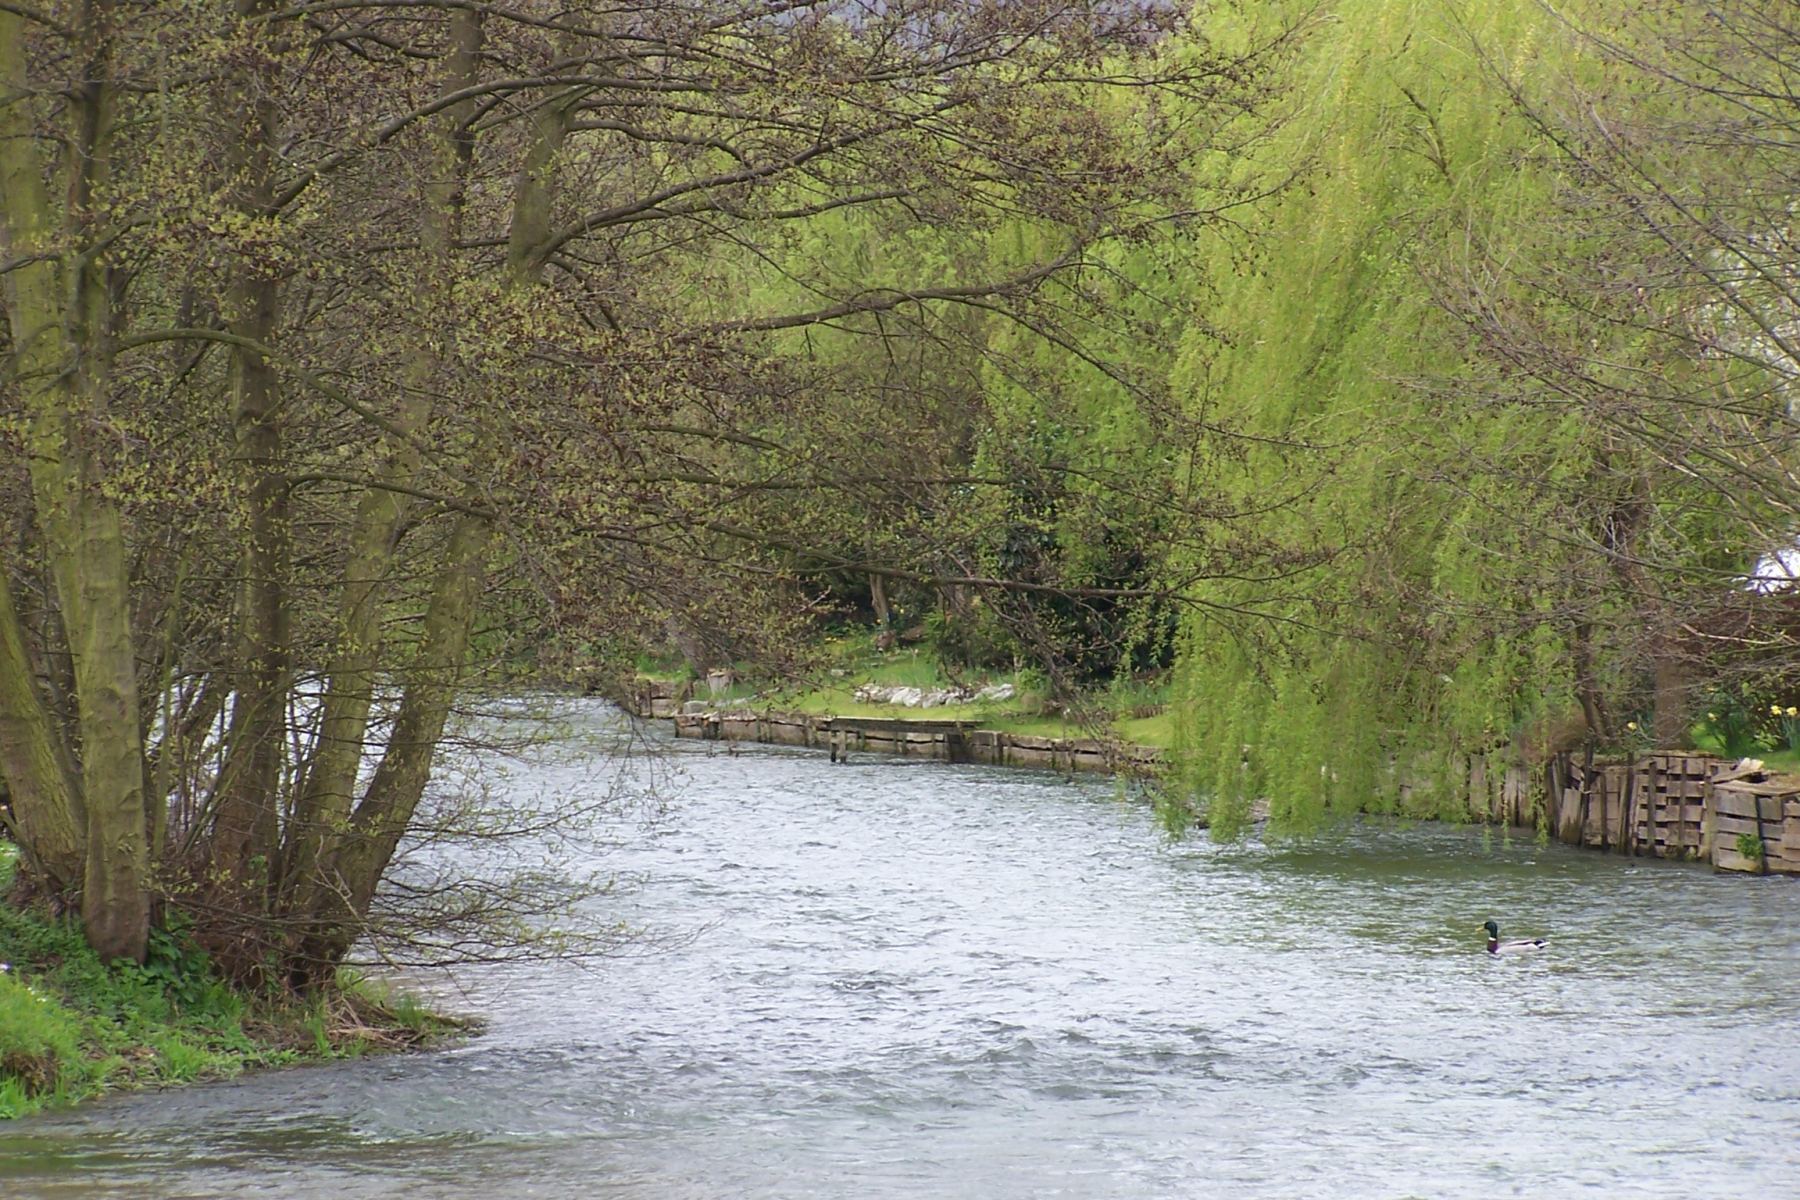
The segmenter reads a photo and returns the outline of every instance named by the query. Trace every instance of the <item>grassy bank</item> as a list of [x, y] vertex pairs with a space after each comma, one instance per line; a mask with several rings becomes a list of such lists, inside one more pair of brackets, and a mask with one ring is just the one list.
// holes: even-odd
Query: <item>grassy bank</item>
[[[155, 933], [148, 963], [109, 966], [100, 962], [72, 923], [0, 902], [0, 1119], [71, 1104], [110, 1090], [165, 1086], [233, 1076], [249, 1069], [337, 1058], [416, 1046], [466, 1027], [433, 1014], [366, 981], [346, 977], [341, 987], [307, 1000], [249, 995], [217, 979], [203, 954], [176, 934]], [[0, 895], [11, 885], [15, 848], [0, 841]]]
[[[817, 648], [824, 666], [800, 681], [759, 679], [753, 667], [738, 667], [732, 685], [715, 695], [679, 661], [639, 661], [640, 678], [689, 683], [695, 697], [723, 707], [842, 717], [956, 719], [1008, 733], [1060, 738], [1112, 737], [1127, 743], [1170, 750], [1175, 733], [1171, 686], [1166, 678], [1125, 681], [1055, 702], [1041, 673], [1030, 669], [979, 671], [946, 667], [928, 645], [881, 648], [872, 631], [860, 630], [822, 639]], [[1753, 717], [1720, 707], [1692, 725], [1685, 747], [1675, 747], [1728, 758], [1757, 757], [1770, 769], [1800, 774], [1800, 720]], [[961, 689], [973, 692], [1001, 683], [1013, 685], [1010, 698], [926, 707], [870, 702], [858, 696], [864, 687], [913, 688], [928, 692]], [[1655, 747], [1644, 740], [1629, 747], [1610, 746], [1607, 753], [1641, 752]]]
[[[878, 648], [872, 633], [856, 633], [825, 640], [820, 649], [827, 666], [803, 681], [763, 681], [743, 669], [729, 688], [715, 695], [677, 663], [640, 662], [641, 678], [692, 682], [696, 695], [717, 705], [823, 716], [968, 720], [983, 728], [1018, 734], [1063, 738], [1115, 737], [1122, 741], [1167, 749], [1173, 741], [1172, 717], [1163, 709], [1166, 688], [1160, 683], [1135, 681], [1109, 689], [1098, 689], [1064, 702], [1055, 702], [1041, 674], [1031, 669], [1004, 671], [957, 671], [946, 668], [927, 647]], [[1012, 685], [1012, 695], [1005, 699], [985, 699], [927, 707], [872, 702], [858, 697], [863, 688], [915, 688], [928, 693], [960, 688], [972, 692], [999, 685]]]

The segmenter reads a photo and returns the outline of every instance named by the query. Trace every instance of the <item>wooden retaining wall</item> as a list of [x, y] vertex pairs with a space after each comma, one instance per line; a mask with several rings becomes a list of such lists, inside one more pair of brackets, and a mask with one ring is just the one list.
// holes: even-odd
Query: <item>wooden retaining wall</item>
[[[1756, 774], [1741, 778], [1730, 761], [1692, 753], [1654, 753], [1626, 761], [1590, 761], [1563, 754], [1537, 773], [1518, 768], [1492, 770], [1477, 760], [1468, 776], [1468, 803], [1471, 817], [1530, 829], [1542, 824], [1560, 841], [1606, 852], [1704, 862], [1720, 870], [1800, 874], [1800, 777]], [[978, 728], [971, 722], [952, 719], [835, 717], [742, 710], [681, 712], [675, 695], [647, 694], [638, 697], [641, 715], [673, 717], [676, 737], [801, 746], [827, 750], [835, 760], [855, 754], [874, 753], [971, 763], [1148, 776], [1159, 771], [1163, 755], [1155, 748], [1101, 739], [1051, 738]], [[1744, 856], [1740, 835], [1758, 838], [1765, 854], [1758, 860]]]
[[1583, 762], [1566, 755], [1550, 763], [1546, 771], [1549, 828], [1563, 842], [1622, 853], [1675, 858], [1704, 858], [1709, 847], [1704, 828], [1706, 806], [1712, 776], [1730, 764], [1708, 756], [1668, 753], [1645, 755], [1629, 762]]
[[1102, 739], [1063, 739], [1017, 734], [975, 727], [972, 722], [946, 719], [828, 717], [738, 710], [674, 714], [676, 737], [808, 746], [828, 750], [834, 759], [856, 753], [881, 753], [981, 764], [1134, 774], [1151, 774], [1162, 760], [1158, 749]]
[[685, 682], [639, 679], [631, 682], [631, 708], [638, 716], [664, 719], [676, 717], [683, 703], [690, 698], [692, 684]]
[[[1558, 840], [1614, 853], [1701, 861], [1727, 871], [1800, 873], [1800, 778], [1739, 770], [1732, 761], [1691, 753], [1654, 753], [1625, 762], [1583, 762], [1564, 755], [1546, 769], [1547, 824]], [[1743, 855], [1739, 835], [1757, 838], [1764, 852], [1760, 859]]]

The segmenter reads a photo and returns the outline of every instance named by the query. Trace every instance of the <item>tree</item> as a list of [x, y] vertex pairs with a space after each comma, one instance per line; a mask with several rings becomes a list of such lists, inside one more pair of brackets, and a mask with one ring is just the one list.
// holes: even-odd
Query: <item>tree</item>
[[[868, 544], [896, 498], [948, 484], [860, 472], [867, 451], [835, 417], [791, 339], [808, 330], [935, 329], [948, 308], [1045, 335], [1081, 294], [1066, 286], [1113, 244], [1218, 219], [1192, 207], [1193, 165], [1253, 117], [1286, 41], [1282, 28], [1214, 48], [1184, 11], [1162, 5], [645, 3], [628, 6], [266, 3], [143, 10], [92, 0], [0, 10], [0, 242], [8, 323], [7, 432], [30, 470], [29, 504], [12, 477], [0, 598], [0, 761], [34, 889], [79, 896], [84, 927], [103, 956], [139, 958], [157, 906], [184, 909], [221, 962], [240, 979], [316, 987], [364, 932], [384, 874], [420, 810], [459, 694], [523, 638], [603, 642], [726, 602], [742, 637], [791, 630], [833, 545]], [[985, 253], [902, 263], [879, 281], [834, 271], [805, 242], [850, 217], [849, 228], [977, 241]], [[784, 277], [801, 304], [757, 308], [742, 287], [757, 272]], [[874, 487], [884, 502], [829, 510], [817, 498]], [[526, 618], [531, 630], [483, 628], [483, 612]]]
[[1791, 207], [1794, 156], [1787, 5], [1635, 5], [1627, 22], [1604, 5], [1341, 5], [1338, 22], [1312, 42], [1296, 95], [1327, 110], [1291, 121], [1267, 153], [1308, 173], [1274, 208], [1246, 270], [1222, 299], [1233, 340], [1194, 333], [1176, 373], [1190, 397], [1268, 441], [1241, 454], [1226, 475], [1242, 506], [1287, 495], [1244, 526], [1296, 569], [1266, 580], [1207, 579], [1197, 590], [1256, 618], [1229, 622], [1197, 609], [1183, 622], [1181, 783], [1168, 808], [1177, 826], [1202, 812], [1228, 834], [1260, 798], [1288, 830], [1368, 808], [1463, 816], [1470, 759], [1538, 762], [1557, 750], [1636, 747], [1653, 720], [1662, 745], [1686, 745], [1697, 698], [1755, 675], [1780, 687], [1795, 644], [1791, 602], [1744, 586], [1758, 556], [1792, 542]]
[[[1591, 520], [1566, 532], [1614, 597], [1622, 710], [1653, 708], [1655, 736], [1664, 745], [1685, 745], [1693, 717], [1710, 694], [1736, 689], [1747, 672], [1765, 689], [1789, 686], [1800, 636], [1786, 596], [1745, 584], [1760, 560], [1786, 552], [1800, 531], [1793, 484], [1800, 461], [1800, 423], [1796, 423], [1800, 257], [1795, 251], [1793, 189], [1800, 180], [1800, 124], [1789, 77], [1800, 37], [1788, 5], [1737, 0], [1699, 10], [1676, 4], [1640, 5], [1623, 24], [1578, 9], [1557, 13], [1560, 29], [1591, 54], [1586, 73], [1528, 85], [1496, 58], [1491, 65], [1520, 114], [1542, 137], [1544, 164], [1562, 180], [1537, 242], [1510, 262], [1512, 278], [1502, 290], [1475, 282], [1496, 277], [1491, 254], [1480, 257], [1446, 291], [1446, 304], [1465, 317], [1514, 397], [1578, 413], [1603, 449], [1589, 490], [1601, 498]], [[1617, 725], [1594, 713], [1588, 723], [1602, 737], [1617, 735]]]

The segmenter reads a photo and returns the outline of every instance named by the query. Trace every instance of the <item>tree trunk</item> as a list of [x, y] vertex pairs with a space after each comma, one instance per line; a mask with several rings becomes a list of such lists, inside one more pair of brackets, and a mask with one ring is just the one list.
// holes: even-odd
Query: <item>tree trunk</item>
[[27, 867], [38, 877], [31, 883], [57, 894], [72, 889], [81, 879], [84, 850], [81, 838], [85, 823], [71, 769], [56, 738], [52, 721], [33, 684], [34, 672], [27, 655], [4, 564], [0, 562], [0, 774], [7, 786], [11, 810], [10, 833], [22, 849]]
[[886, 595], [884, 577], [878, 574], [869, 576], [872, 609], [879, 625], [884, 631], [891, 625], [891, 616], [889, 604]]
[[287, 981], [303, 991], [326, 978], [360, 934], [377, 886], [415, 812], [429, 778], [450, 709], [462, 682], [492, 527], [483, 517], [463, 516], [454, 528], [427, 614], [418, 658], [408, 671], [408, 686], [383, 757], [336, 850], [330, 873], [333, 886], [313, 891], [316, 908], [308, 915], [309, 932], [291, 958]]
[[[297, 907], [304, 931], [289, 958], [287, 980], [302, 991], [326, 979], [362, 930], [378, 884], [423, 795], [450, 708], [462, 680], [492, 528], [487, 518], [466, 514], [456, 520], [435, 585], [418, 656], [405, 673], [405, 693], [383, 757], [344, 832], [318, 847], [316, 864], [300, 882], [302, 899]], [[506, 267], [513, 287], [525, 290], [540, 277], [545, 258], [538, 251], [548, 237], [553, 199], [551, 168], [570, 129], [565, 100], [544, 104], [532, 118], [532, 140], [516, 180]], [[453, 41], [452, 76], [474, 70], [480, 30], [465, 27]], [[465, 165], [469, 148], [456, 132], [462, 122], [451, 121], [440, 144]], [[430, 225], [422, 233], [427, 246], [440, 237], [447, 253], [453, 226]], [[472, 490], [469, 499], [478, 506], [483, 498]], [[415, 357], [414, 367], [426, 365], [426, 359]]]
[[150, 905], [143, 753], [122, 514], [105, 487], [91, 442], [104, 431], [111, 317], [109, 280], [91, 246], [102, 236], [96, 194], [108, 175], [113, 115], [110, 8], [92, 3], [82, 6], [74, 36], [76, 82], [67, 99], [71, 144], [65, 159], [65, 230], [57, 231], [24, 98], [29, 92], [19, 17], [0, 11], [0, 87], [10, 98], [0, 109], [0, 223], [9, 256], [45, 255], [6, 274], [16, 373], [29, 424], [27, 435], [34, 499], [73, 664], [80, 740], [80, 784], [86, 817], [82, 915], [86, 937], [101, 957], [142, 960], [147, 942]]
[[[379, 473], [359, 503], [339, 598], [337, 647], [321, 712], [319, 741], [298, 793], [283, 852], [283, 885], [292, 911], [307, 913], [319, 907], [321, 890], [332, 886], [319, 869], [332, 855], [350, 814], [367, 737], [383, 642], [381, 623], [394, 551], [413, 502], [402, 492], [421, 467], [421, 456], [413, 438], [428, 426], [444, 357], [434, 341], [415, 346], [408, 362], [407, 385], [391, 418], [396, 434]], [[450, 105], [431, 125], [431, 174], [423, 189], [415, 312], [434, 312], [452, 277], [452, 254], [459, 231], [472, 148], [466, 128], [476, 102], [472, 99]], [[474, 86], [482, 39], [482, 18], [477, 10], [459, 10], [451, 15], [451, 36], [440, 93], [448, 96]]]
[[1689, 730], [1691, 705], [1687, 670], [1674, 638], [1665, 635], [1653, 646], [1654, 664], [1654, 700], [1653, 731], [1656, 748], [1670, 750], [1687, 748], [1690, 738]]
[[[290, 674], [288, 582], [291, 564], [290, 493], [285, 462], [281, 385], [273, 366], [254, 350], [236, 345], [230, 353], [236, 439], [233, 465], [244, 485], [247, 508], [237, 615], [238, 635], [234, 672], [235, 694], [208, 855], [217, 902], [252, 913], [263, 908], [253, 896], [269, 887], [277, 849]], [[270, 80], [253, 76], [226, 93], [242, 123], [240, 135], [224, 155], [238, 184], [232, 203], [247, 223], [273, 219], [274, 169], [280, 119]], [[262, 263], [240, 259], [227, 304], [230, 331], [264, 346], [274, 341], [280, 318], [282, 282]], [[261, 0], [247, 0], [238, 4], [240, 18], [262, 12]], [[279, 47], [253, 57], [271, 65], [280, 59]]]

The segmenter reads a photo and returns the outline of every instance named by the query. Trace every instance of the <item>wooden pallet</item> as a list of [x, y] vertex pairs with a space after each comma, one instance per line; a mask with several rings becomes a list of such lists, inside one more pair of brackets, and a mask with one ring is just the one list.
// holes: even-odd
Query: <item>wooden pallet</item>
[[[1711, 832], [1711, 862], [1721, 870], [1760, 872], [1765, 870], [1792, 873], [1800, 872], [1800, 792], [1793, 778], [1776, 776], [1761, 780], [1735, 780], [1715, 784], [1708, 815]], [[1764, 852], [1760, 858], [1747, 857], [1739, 851], [1741, 837], [1759, 838]]]

